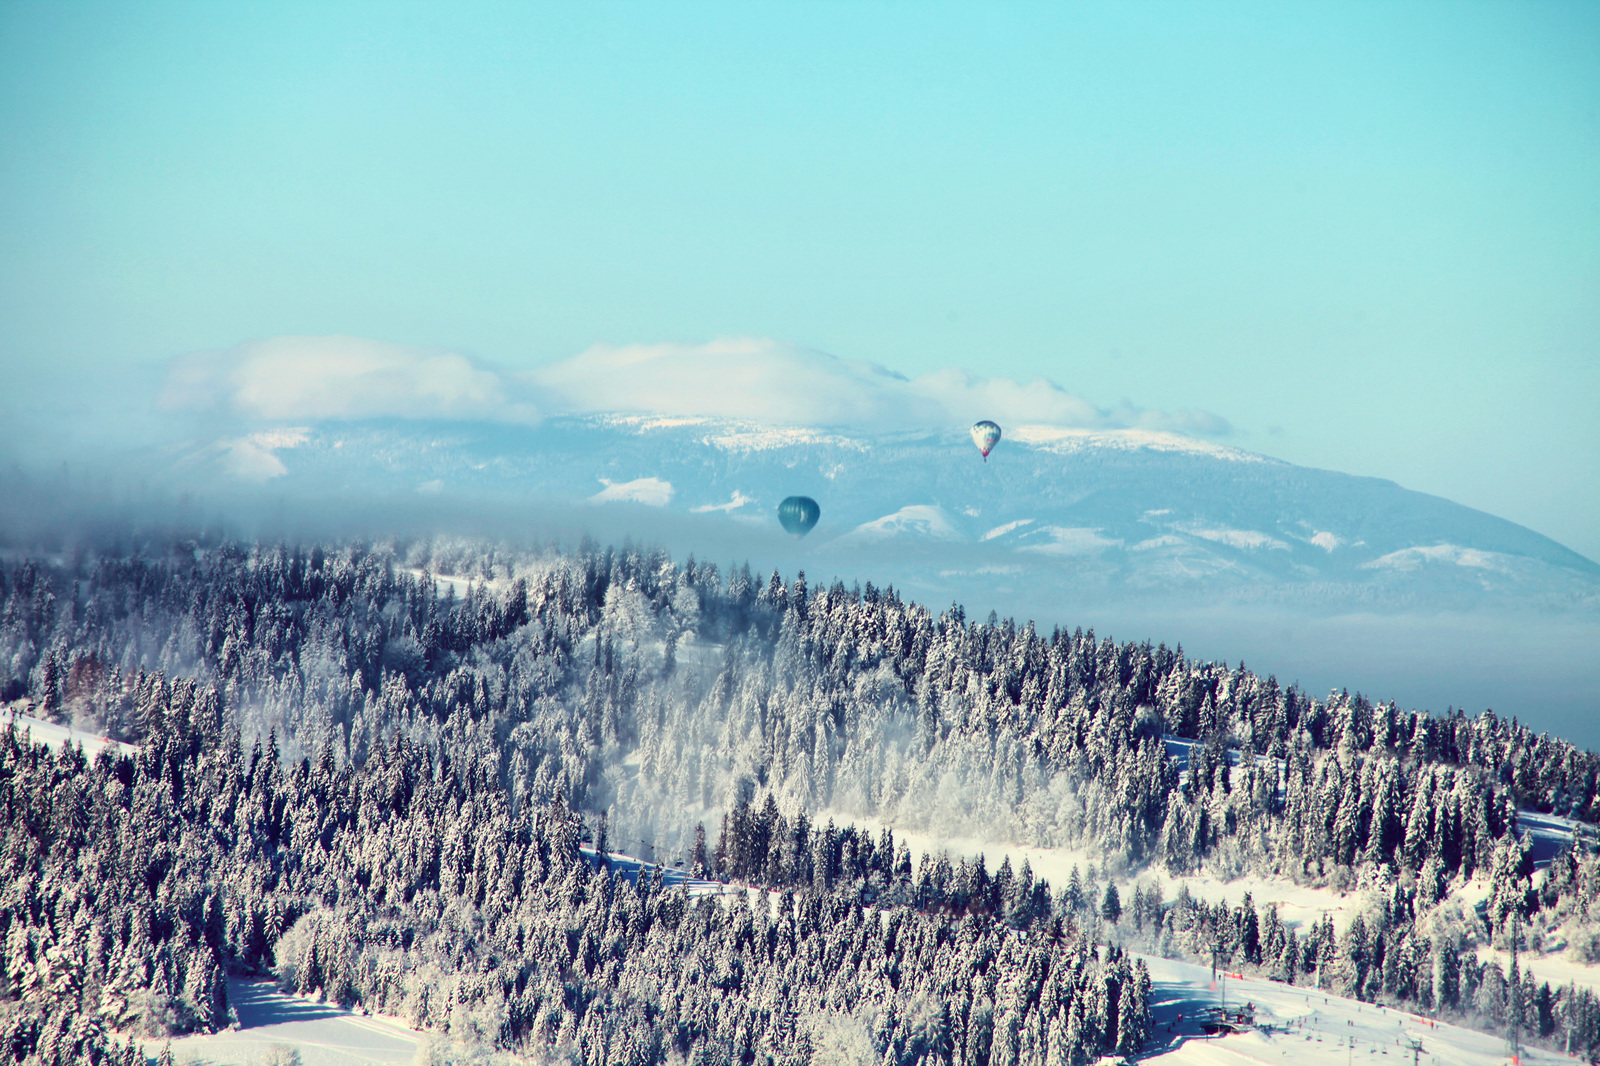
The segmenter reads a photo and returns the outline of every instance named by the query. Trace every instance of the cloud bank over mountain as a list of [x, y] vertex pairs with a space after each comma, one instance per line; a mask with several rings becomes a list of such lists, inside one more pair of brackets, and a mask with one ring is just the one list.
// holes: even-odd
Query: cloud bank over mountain
[[198, 352], [171, 362], [163, 402], [168, 408], [218, 410], [253, 419], [284, 421], [356, 420], [377, 417], [428, 418], [525, 422], [537, 421], [537, 411], [519, 398], [501, 375], [459, 353], [340, 335], [326, 336], [281, 336], [220, 351]]
[[648, 415], [718, 417], [772, 423], [898, 430], [1002, 416], [1009, 424], [1034, 424], [1086, 429], [1145, 428], [1220, 436], [1232, 433], [1227, 419], [1207, 411], [1148, 411], [1125, 401], [1116, 408], [1102, 408], [1042, 378], [1025, 383], [949, 367], [909, 379], [884, 367], [762, 338], [723, 338], [700, 344], [598, 344], [565, 360], [527, 371], [502, 370], [460, 353], [347, 336], [286, 336], [178, 358], [169, 367], [164, 402], [169, 408], [210, 411], [257, 421], [306, 422], [389, 417], [535, 424], [545, 415], [623, 412]]

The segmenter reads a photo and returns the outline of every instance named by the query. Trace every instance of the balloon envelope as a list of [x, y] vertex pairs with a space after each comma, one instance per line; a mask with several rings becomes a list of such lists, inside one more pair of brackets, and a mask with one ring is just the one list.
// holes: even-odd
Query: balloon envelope
[[993, 421], [984, 420], [976, 423], [970, 431], [973, 442], [978, 448], [986, 461], [988, 455], [1001, 437], [1001, 427]]
[[785, 530], [797, 537], [803, 536], [811, 531], [820, 517], [820, 508], [815, 500], [804, 496], [792, 496], [783, 500], [778, 509], [778, 517]]

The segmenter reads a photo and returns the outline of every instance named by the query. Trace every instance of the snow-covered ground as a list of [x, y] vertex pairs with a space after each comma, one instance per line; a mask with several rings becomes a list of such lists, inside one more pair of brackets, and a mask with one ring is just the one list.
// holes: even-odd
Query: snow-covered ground
[[[239, 1019], [239, 1027], [214, 1034], [192, 1036], [172, 1041], [174, 1059], [177, 1064], [211, 1064], [215, 1066], [244, 1066], [260, 1062], [274, 1045], [288, 1045], [299, 1052], [303, 1066], [367, 1066], [374, 1063], [412, 1063], [423, 1035], [396, 1018], [360, 1014], [336, 1006], [280, 992], [271, 982], [229, 979], [229, 996]], [[145, 1052], [153, 1057], [159, 1052], [163, 1041], [146, 1041]]]
[[[1509, 1047], [1502, 1037], [1431, 1021], [1419, 1015], [1328, 995], [1313, 989], [1262, 980], [1224, 980], [1222, 988], [1212, 989], [1210, 968], [1144, 956], [1153, 980], [1151, 1002], [1154, 1039], [1140, 1061], [1164, 1066], [1293, 1063], [1297, 1066], [1345, 1066], [1357, 1062], [1416, 1063], [1420, 1066], [1499, 1066], [1510, 1061]], [[1257, 1031], [1206, 1037], [1199, 1022], [1206, 1008], [1218, 1005], [1224, 995], [1229, 1006], [1249, 1002], [1256, 1008]], [[1551, 1051], [1523, 1048], [1521, 1061], [1532, 1066], [1579, 1061]], [[1413, 1053], [1415, 1042], [1421, 1043], [1421, 1052]]]
[[45, 744], [53, 749], [59, 749], [69, 741], [80, 745], [87, 756], [94, 757], [104, 748], [111, 747], [114, 753], [136, 755], [139, 747], [119, 742], [102, 736], [80, 732], [69, 726], [56, 724], [28, 715], [13, 711], [0, 719], [0, 729], [6, 724], [14, 725], [18, 731], [29, 735], [34, 742]]

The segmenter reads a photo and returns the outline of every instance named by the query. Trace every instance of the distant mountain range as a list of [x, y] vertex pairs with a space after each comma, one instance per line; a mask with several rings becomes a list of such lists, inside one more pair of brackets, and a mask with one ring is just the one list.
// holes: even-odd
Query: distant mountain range
[[[169, 476], [187, 488], [255, 482], [273, 496], [302, 500], [477, 501], [539, 513], [555, 511], [610, 529], [625, 528], [689, 549], [702, 541], [759, 558], [796, 559], [799, 565], [906, 581], [926, 597], [973, 586], [1152, 601], [1173, 598], [1363, 609], [1469, 608], [1492, 604], [1592, 611], [1600, 607], [1600, 565], [1523, 526], [1382, 480], [1302, 467], [1243, 450], [1162, 432], [1012, 427], [986, 463], [960, 425], [936, 432], [882, 435], [700, 418], [584, 416], [550, 419], [538, 426], [384, 421], [273, 429], [169, 451]], [[791, 542], [776, 523], [775, 506], [787, 495], [810, 495], [822, 505], [822, 521], [804, 542]]]

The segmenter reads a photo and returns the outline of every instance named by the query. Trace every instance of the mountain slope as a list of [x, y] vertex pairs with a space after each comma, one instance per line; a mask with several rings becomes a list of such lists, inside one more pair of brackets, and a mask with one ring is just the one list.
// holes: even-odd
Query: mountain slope
[[[554, 419], [537, 427], [376, 422], [276, 430], [187, 448], [169, 470], [179, 484], [216, 489], [252, 477], [274, 496], [295, 498], [479, 500], [509, 504], [535, 512], [576, 508], [589, 521], [633, 521], [646, 533], [682, 521], [748, 552], [793, 554], [771, 516], [779, 500], [794, 493], [814, 496], [824, 513], [803, 549], [833, 568], [911, 561], [900, 579], [924, 582], [983, 574], [1002, 582], [1132, 599], [1198, 593], [1243, 601], [1390, 608], [1478, 607], [1486, 602], [1591, 609], [1600, 603], [1600, 565], [1512, 522], [1384, 481], [1301, 467], [1241, 450], [1163, 433], [1017, 427], [983, 463], [961, 430], [879, 436], [718, 420], [588, 416]], [[641, 511], [635, 519], [618, 518], [617, 508]]]

